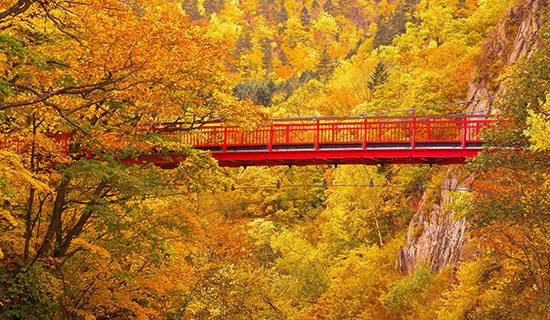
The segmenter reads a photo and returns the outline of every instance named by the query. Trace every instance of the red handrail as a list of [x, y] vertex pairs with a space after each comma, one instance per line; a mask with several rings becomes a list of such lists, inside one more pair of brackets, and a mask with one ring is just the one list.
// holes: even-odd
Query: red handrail
[[464, 115], [460, 117], [394, 117], [355, 119], [341, 119], [337, 121], [314, 119], [302, 119], [298, 122], [290, 121], [285, 122], [280, 120], [265, 127], [246, 129], [237, 126], [225, 125], [205, 126], [189, 133], [180, 133], [181, 141], [196, 147], [213, 147], [222, 146], [222, 152], [229, 152], [227, 147], [246, 146], [266, 146], [268, 151], [272, 151], [275, 145], [311, 145], [313, 149], [319, 150], [320, 145], [333, 144], [359, 144], [364, 149], [371, 143], [409, 143], [412, 149], [423, 143], [460, 143], [461, 148], [466, 148], [468, 142], [481, 142], [480, 133], [482, 129], [490, 127], [496, 122], [501, 121], [487, 116], [468, 116]]

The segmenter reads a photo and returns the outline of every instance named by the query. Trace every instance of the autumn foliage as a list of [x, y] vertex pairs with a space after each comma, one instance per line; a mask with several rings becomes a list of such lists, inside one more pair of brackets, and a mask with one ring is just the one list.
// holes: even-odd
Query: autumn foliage
[[[548, 28], [540, 29], [540, 49], [509, 68], [495, 63], [488, 72], [499, 72], [509, 91], [493, 107], [514, 125], [484, 133], [488, 149], [462, 171], [472, 182], [471, 190], [447, 190], [443, 183], [447, 168], [433, 166], [323, 166], [220, 169], [209, 154], [157, 133], [155, 129], [169, 127], [186, 132], [221, 120], [252, 127], [267, 122], [269, 116], [337, 115], [399, 112], [413, 107], [429, 114], [465, 112], [467, 105], [452, 103], [466, 98], [469, 81], [487, 74], [471, 72], [479, 61], [482, 42], [515, 2], [491, 0], [326, 0], [322, 1], [212, 0], [157, 1], [147, 0], [14, 0], [0, 2], [0, 319], [508, 319], [548, 319], [550, 292], [548, 133], [549, 80]], [[452, 194], [442, 210], [468, 222], [468, 238], [461, 261], [433, 273], [429, 260], [421, 262], [406, 275], [395, 266], [406, 235], [418, 235], [424, 230], [408, 228], [414, 214], [431, 208], [445, 190]], [[143, 160], [124, 165], [122, 161], [153, 153], [160, 157], [175, 152], [187, 154], [184, 162], [166, 171]]]

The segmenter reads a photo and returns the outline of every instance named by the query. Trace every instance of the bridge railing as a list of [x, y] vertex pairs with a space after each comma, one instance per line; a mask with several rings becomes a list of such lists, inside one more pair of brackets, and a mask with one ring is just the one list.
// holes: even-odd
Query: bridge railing
[[354, 119], [343, 119], [330, 120], [310, 118], [301, 119], [297, 118], [285, 121], [279, 120], [274, 122], [268, 126], [252, 129], [245, 129], [235, 126], [228, 126], [220, 125], [203, 127], [196, 131], [181, 135], [181, 141], [197, 147], [220, 147], [222, 152], [235, 150], [239, 147], [245, 147], [264, 146], [270, 151], [279, 146], [299, 147], [319, 149], [321, 146], [338, 147], [338, 145], [355, 145], [362, 148], [366, 148], [371, 144], [407, 144], [413, 149], [429, 143], [441, 144], [458, 143], [462, 148], [466, 148], [469, 142], [481, 142], [480, 134], [482, 130], [493, 126], [500, 121], [490, 116], [466, 115], [444, 116], [412, 116], [404, 117], [389, 117]]
[[[293, 118], [286, 120], [277, 119], [264, 127], [248, 129], [230, 125], [215, 125], [205, 126], [190, 132], [185, 132], [163, 128], [160, 133], [181, 142], [200, 148], [207, 148], [217, 152], [256, 150], [268, 150], [303, 149], [314, 150], [343, 147], [350, 148], [365, 149], [371, 146], [409, 148], [413, 149], [437, 145], [450, 145], [454, 147], [467, 148], [470, 142], [481, 142], [481, 132], [503, 121], [490, 116], [467, 115], [437, 116], [411, 116], [401, 117], [335, 118]], [[0, 149], [9, 149], [19, 153], [27, 153], [32, 143], [27, 136], [16, 137], [12, 135], [0, 137]], [[58, 133], [56, 134], [46, 134], [55, 142], [41, 152], [69, 152], [72, 142], [69, 134]]]
[[[7, 150], [19, 154], [25, 154], [30, 153], [33, 151], [44, 154], [59, 153], [68, 153], [70, 144], [70, 135], [65, 133], [48, 133], [43, 135], [51, 139], [49, 140], [44, 140], [39, 143], [33, 142], [33, 136], [26, 134], [0, 134], [0, 150]], [[49, 143], [44, 143], [46, 141]]]

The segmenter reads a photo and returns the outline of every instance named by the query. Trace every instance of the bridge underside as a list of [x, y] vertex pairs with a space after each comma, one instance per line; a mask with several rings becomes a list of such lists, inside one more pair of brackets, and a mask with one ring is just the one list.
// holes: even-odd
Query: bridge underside
[[[388, 164], [436, 164], [440, 165], [457, 164], [463, 164], [467, 158], [476, 156], [481, 149], [481, 143], [475, 142], [470, 142], [463, 146], [459, 143], [453, 142], [424, 143], [420, 142], [413, 148], [410, 143], [384, 143], [368, 144], [364, 147], [360, 144], [320, 144], [317, 149], [311, 144], [273, 145], [270, 151], [265, 145], [227, 146], [224, 152], [220, 146], [203, 147], [199, 149], [210, 151], [221, 167], [268, 166], [295, 166], [341, 164], [363, 164], [367, 165]], [[157, 165], [167, 169], [176, 167], [186, 157], [179, 155], [169, 155], [167, 156], [150, 156], [143, 160], [151, 161]]]

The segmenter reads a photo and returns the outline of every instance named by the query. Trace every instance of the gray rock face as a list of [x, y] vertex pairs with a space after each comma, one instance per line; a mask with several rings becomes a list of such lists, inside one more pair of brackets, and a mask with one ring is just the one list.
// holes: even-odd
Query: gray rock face
[[[480, 56], [473, 70], [471, 80], [468, 87], [468, 100], [476, 100], [494, 96], [503, 96], [506, 91], [506, 83], [498, 82], [498, 78], [505, 71], [507, 67], [514, 64], [523, 57], [528, 58], [533, 49], [539, 48], [540, 42], [538, 34], [543, 24], [541, 14], [548, 5], [548, 0], [523, 0], [507, 11], [507, 19], [501, 21], [484, 42], [482, 47]], [[492, 100], [481, 100], [471, 105], [468, 111], [489, 114]]]
[[[424, 203], [419, 207], [418, 211], [413, 217], [410, 223], [407, 235], [407, 245], [401, 248], [397, 263], [397, 269], [406, 274], [412, 272], [419, 263], [426, 263], [430, 268], [432, 272], [438, 272], [446, 265], [460, 260], [462, 255], [462, 248], [466, 240], [466, 231], [467, 227], [465, 219], [454, 219], [452, 212], [445, 211], [445, 205], [451, 203], [452, 199], [448, 195], [450, 191], [459, 187], [460, 183], [455, 174], [448, 174], [440, 185], [446, 189], [441, 192], [441, 197], [439, 201], [435, 203]], [[429, 214], [422, 214], [427, 211]], [[425, 206], [430, 206], [430, 208], [425, 208]]]
[[[461, 182], [459, 178], [465, 175], [460, 168], [449, 168], [441, 186], [440, 199], [434, 203], [423, 203], [410, 221], [405, 245], [400, 250], [397, 262], [397, 269], [406, 274], [410, 273], [421, 263], [427, 264], [433, 272], [439, 272], [444, 266], [458, 263], [462, 257], [464, 244], [467, 238], [467, 220], [454, 218], [454, 213], [444, 210], [444, 205], [451, 201], [446, 189], [465, 188], [469, 185], [471, 178], [466, 176]], [[541, 16], [543, 9], [548, 7], [548, 0], [521, 0], [517, 5], [507, 11], [508, 18], [502, 21], [484, 42], [479, 59], [472, 73], [472, 77], [468, 89], [468, 100], [475, 100], [505, 94], [506, 90], [505, 83], [498, 83], [498, 78], [505, 70], [509, 66], [524, 57], [528, 57], [532, 51], [540, 45], [540, 41], [537, 35], [543, 24]], [[469, 112], [485, 114], [491, 113], [491, 100], [481, 100], [470, 106]], [[425, 206], [431, 206], [430, 210], [426, 210]], [[494, 65], [501, 66], [495, 69]]]

